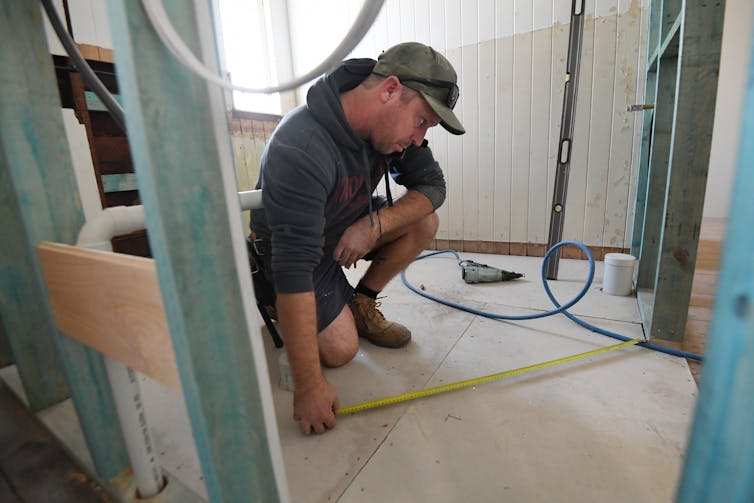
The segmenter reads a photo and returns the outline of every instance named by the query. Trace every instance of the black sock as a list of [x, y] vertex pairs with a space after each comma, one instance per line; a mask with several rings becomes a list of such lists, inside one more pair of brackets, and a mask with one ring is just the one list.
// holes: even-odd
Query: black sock
[[360, 293], [365, 295], [373, 299], [376, 299], [379, 292], [373, 290], [366, 287], [360, 282], [359, 283], [355, 289], [355, 293]]

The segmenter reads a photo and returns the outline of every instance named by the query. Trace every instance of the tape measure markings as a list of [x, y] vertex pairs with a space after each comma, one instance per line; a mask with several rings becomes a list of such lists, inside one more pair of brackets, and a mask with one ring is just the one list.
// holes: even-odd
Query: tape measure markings
[[597, 355], [643, 342], [643, 339], [633, 339], [618, 344], [541, 363], [489, 375], [425, 389], [414, 391], [343, 407], [338, 412], [338, 416], [348, 415], [367, 410], [412, 400], [445, 392], [472, 386], [507, 377], [521, 374]]

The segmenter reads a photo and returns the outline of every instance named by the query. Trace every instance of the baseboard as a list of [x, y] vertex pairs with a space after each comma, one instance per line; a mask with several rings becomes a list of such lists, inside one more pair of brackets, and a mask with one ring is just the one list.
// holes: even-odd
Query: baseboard
[[[434, 239], [429, 249], [436, 250], [451, 249], [461, 252], [484, 253], [508, 255], [543, 257], [547, 250], [547, 245], [543, 243], [504, 242]], [[588, 246], [595, 260], [603, 260], [605, 255], [609, 253], [629, 253], [629, 248]], [[561, 258], [586, 260], [586, 256], [581, 250], [575, 247], [562, 247], [561, 252]]]

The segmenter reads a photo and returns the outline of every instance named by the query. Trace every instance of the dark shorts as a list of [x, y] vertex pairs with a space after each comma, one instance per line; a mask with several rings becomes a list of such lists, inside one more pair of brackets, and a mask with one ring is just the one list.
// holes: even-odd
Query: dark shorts
[[[317, 315], [318, 332], [322, 331], [336, 319], [352, 296], [354, 289], [350, 284], [342, 268], [332, 257], [332, 250], [326, 250], [321, 261], [315, 269], [313, 273]], [[373, 211], [386, 205], [386, 199], [377, 195], [373, 200]], [[375, 255], [374, 251], [365, 256], [364, 260], [372, 260]], [[271, 272], [267, 263], [266, 277], [271, 279]], [[259, 292], [256, 296], [259, 300]]]

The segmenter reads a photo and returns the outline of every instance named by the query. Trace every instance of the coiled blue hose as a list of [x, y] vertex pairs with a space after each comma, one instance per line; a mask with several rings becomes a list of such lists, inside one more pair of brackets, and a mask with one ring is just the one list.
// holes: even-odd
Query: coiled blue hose
[[[561, 241], [548, 250], [543, 259], [541, 270], [541, 278], [546, 293], [551, 302], [555, 305], [557, 309], [535, 314], [514, 316], [491, 313], [458, 304], [429, 294], [415, 287], [406, 280], [405, 271], [401, 272], [401, 278], [404, 285], [412, 291], [426, 298], [453, 308], [492, 319], [513, 320], [524, 320], [540, 318], [562, 313], [577, 324], [594, 332], [623, 341], [631, 340], [632, 338], [594, 326], [569, 313], [567, 309], [579, 302], [588, 291], [593, 281], [595, 266], [594, 258], [586, 245], [576, 241]], [[556, 300], [549, 287], [546, 275], [546, 267], [551, 254], [556, 250], [567, 245], [579, 247], [586, 255], [589, 263], [589, 273], [582, 289], [572, 300], [562, 305]], [[677, 350], [645, 342], [636, 345], [675, 356], [702, 361], [703, 357], [693, 353]], [[461, 259], [455, 250], [447, 249], [431, 252], [420, 256], [415, 260], [420, 260], [432, 256], [445, 253], [452, 253], [460, 263]]]

